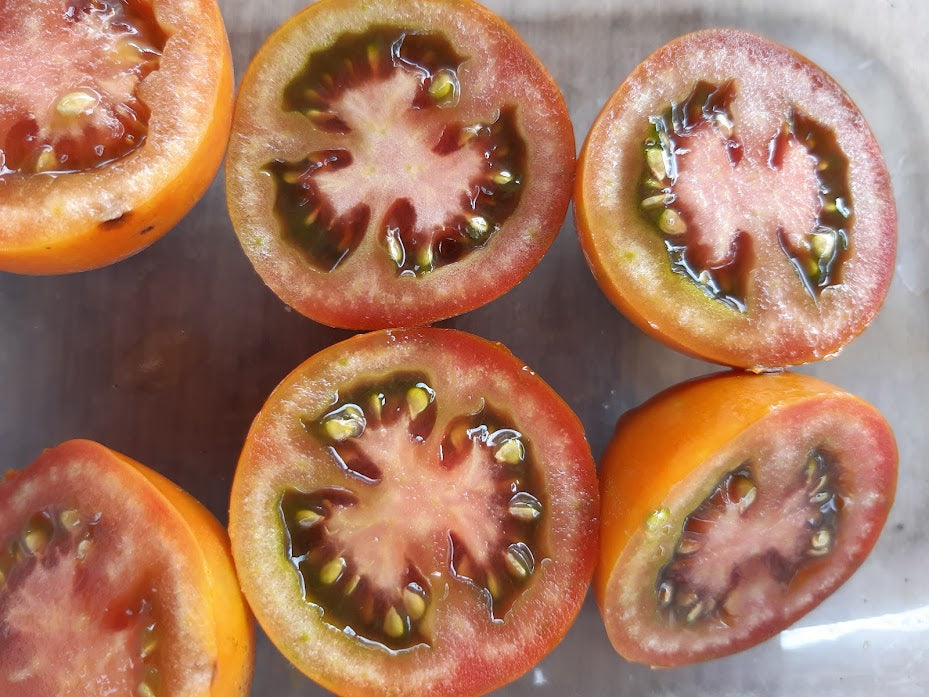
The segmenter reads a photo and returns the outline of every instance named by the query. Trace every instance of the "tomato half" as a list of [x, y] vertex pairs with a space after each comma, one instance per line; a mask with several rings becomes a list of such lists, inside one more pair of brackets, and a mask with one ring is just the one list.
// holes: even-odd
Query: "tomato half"
[[777, 633], [815, 607], [853, 573], [875, 544], [895, 495], [897, 455], [892, 431], [875, 408], [854, 396], [814, 378], [786, 373], [760, 376], [730, 373], [704, 378], [669, 389], [621, 418], [600, 467], [603, 508], [602, 543], [595, 587], [609, 637], [615, 649], [627, 659], [657, 666], [674, 666], [723, 656], [745, 649]]
[[596, 559], [598, 498], [594, 464], [579, 421], [547, 384], [501, 346], [454, 330], [422, 329], [363, 334], [326, 349], [297, 368], [272, 394], [251, 428], [234, 480], [229, 520], [233, 551], [243, 589], [262, 627], [284, 655], [308, 676], [339, 695], [479, 695], [516, 678], [529, 669], [562, 638], [582, 605]]
[[563, 221], [570, 196], [575, 162], [573, 132], [566, 105], [552, 78], [520, 37], [501, 19], [471, 0], [322, 0], [295, 16], [274, 33], [252, 62], [238, 95], [227, 169], [227, 194], [231, 217], [243, 247], [263, 279], [279, 297], [306, 316], [332, 326], [365, 329], [420, 325], [462, 313], [491, 301], [517, 284], [537, 263], [553, 241]]
[[599, 284], [610, 300], [644, 331], [679, 350], [723, 364], [758, 369], [798, 364], [832, 356], [870, 324], [883, 301], [893, 273], [896, 245], [896, 213], [889, 177], [877, 144], [860, 112], [833, 79], [802, 56], [763, 38], [735, 30], [709, 30], [683, 36], [658, 50], [637, 67], [610, 98], [591, 130], [581, 156], [574, 202], [580, 241]]
[[157, 473], [96, 443], [73, 440], [43, 453], [28, 469], [9, 473], [0, 487], [0, 694], [6, 697], [56, 697], [62, 695], [133, 695], [139, 697], [227, 697], [248, 695], [253, 659], [252, 625], [236, 580], [225, 530], [198, 502]]
[[228, 138], [232, 106], [232, 76], [231, 57], [221, 14], [214, 0], [37, 0], [0, 3], [0, 270], [34, 274], [66, 273], [104, 266], [132, 254], [160, 238], [188, 212], [207, 189], [220, 164]]

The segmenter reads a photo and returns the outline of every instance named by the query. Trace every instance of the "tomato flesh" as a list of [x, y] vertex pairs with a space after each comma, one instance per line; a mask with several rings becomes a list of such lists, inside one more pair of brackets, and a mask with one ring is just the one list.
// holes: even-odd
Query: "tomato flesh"
[[[0, 111], [0, 175], [77, 172], [97, 167], [124, 156], [143, 144], [148, 130], [149, 109], [138, 97], [136, 87], [151, 71], [157, 70], [166, 37], [155, 21], [149, 4], [120, 0], [46, 0], [28, 7], [9, 2], [0, 9], [0, 94], [4, 106]], [[31, 66], [29, 71], [22, 71], [23, 64]]]
[[[721, 375], [677, 386], [622, 418], [601, 465], [604, 523], [597, 591], [609, 636], [616, 650], [629, 659], [661, 666], [672, 666], [726, 655], [753, 645], [788, 626], [833, 592], [861, 563], [874, 544], [892, 503], [896, 478], [896, 453], [890, 429], [873, 407], [833, 387], [807, 377], [785, 374], [774, 376]], [[669, 443], [652, 448], [659, 429], [674, 432]], [[727, 424], [716, 422], [728, 414]]]
[[273, 393], [251, 432], [237, 470], [230, 512], [230, 533], [243, 587], [269, 637], [303, 672], [339, 694], [481, 694], [527, 671], [564, 633], [582, 603], [596, 526], [595, 476], [574, 417], [540, 381], [500, 348], [456, 331], [410, 330], [362, 335], [327, 350], [300, 367]]
[[758, 371], [830, 357], [864, 329], [877, 312], [890, 284], [896, 246], [896, 217], [890, 181], [877, 144], [854, 104], [826, 73], [802, 57], [763, 38], [735, 30], [710, 30], [681, 37], [658, 50], [639, 65], [610, 98], [591, 130], [582, 154], [575, 200], [579, 236], [592, 270], [609, 298], [643, 330], [678, 349], [709, 360]]
[[246, 695], [250, 679], [252, 640], [246, 611], [239, 593], [221, 528], [200, 505], [155, 473], [94, 443], [74, 440], [44, 453], [30, 468], [10, 474], [0, 486], [0, 631], [4, 641], [0, 657], [0, 693], [14, 697], [39, 697], [76, 694], [196, 697]]

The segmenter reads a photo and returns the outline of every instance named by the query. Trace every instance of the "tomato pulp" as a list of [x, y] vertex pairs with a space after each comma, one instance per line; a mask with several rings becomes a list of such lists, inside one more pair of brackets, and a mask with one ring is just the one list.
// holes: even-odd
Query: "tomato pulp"
[[227, 194], [231, 217], [243, 247], [265, 282], [288, 304], [313, 319], [332, 326], [366, 329], [419, 325], [456, 315], [487, 303], [516, 285], [544, 255], [562, 224], [570, 196], [574, 167], [574, 138], [566, 105], [552, 78], [518, 35], [501, 19], [470, 0], [390, 0], [374, 3], [357, 0], [323, 0], [302, 11], [273, 34], [251, 63], [238, 96], [227, 170]]
[[251, 620], [238, 587], [224, 529], [198, 502], [157, 473], [98, 444], [87, 441], [70, 441], [43, 453], [28, 469], [9, 473], [0, 486], [0, 692], [6, 697], [116, 694], [143, 697], [243, 697], [248, 694], [253, 656]]
[[728, 373], [688, 382], [666, 391], [621, 418], [600, 467], [603, 514], [601, 553], [594, 586], [613, 647], [627, 659], [657, 666], [675, 666], [727, 655], [751, 646], [779, 632], [821, 602], [853, 573], [875, 544], [895, 495], [897, 455], [892, 431], [874, 407], [840, 389], [810, 377], [792, 374], [758, 375]]
[[896, 213], [889, 177], [876, 142], [860, 112], [833, 79], [802, 56], [758, 36], [735, 30], [709, 30], [683, 36], [658, 50], [637, 67], [610, 98], [588, 135], [580, 160], [575, 199], [578, 232], [586, 257], [603, 291], [639, 328], [673, 347], [711, 361], [756, 370], [803, 363], [832, 356], [862, 331], [878, 312], [892, 277], [896, 246]]
[[234, 480], [229, 529], [242, 587], [262, 627], [286, 657], [311, 678], [340, 695], [481, 695], [522, 675], [560, 640], [580, 609], [596, 557], [598, 502], [595, 470], [580, 422], [548, 386], [502, 347], [454, 330], [423, 329], [363, 334], [324, 350], [296, 369], [271, 395], [248, 435]]
[[0, 5], [0, 270], [34, 274], [65, 273], [99, 267], [123, 258], [151, 244], [173, 227], [202, 196], [219, 167], [228, 137], [232, 106], [231, 56], [220, 12], [214, 0], [187, 2], [171, 0], [38, 0], [28, 3], [7, 2]]

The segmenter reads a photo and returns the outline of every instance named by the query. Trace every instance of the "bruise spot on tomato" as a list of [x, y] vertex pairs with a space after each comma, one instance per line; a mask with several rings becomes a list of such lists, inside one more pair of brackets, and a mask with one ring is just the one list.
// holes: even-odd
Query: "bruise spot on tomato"
[[154, 231], [154, 225], [150, 225], [140, 230], [139, 235], [142, 236], [146, 235], [152, 231], [153, 229]]
[[[156, 665], [160, 634], [153, 591], [145, 586], [112, 588], [117, 599], [107, 601], [111, 594], [101, 593], [100, 583], [120, 582], [115, 579], [101, 580], [94, 533], [102, 516], [74, 508], [58, 507], [35, 512], [26, 522], [20, 535], [0, 546], [0, 636], [4, 636], [4, 651], [0, 652], [0, 693], [7, 695], [80, 694], [130, 694], [151, 697], [159, 694], [160, 678]], [[75, 604], [76, 612], [48, 613], [48, 599], [63, 596]], [[54, 661], [55, 670], [49, 669], [48, 662]]]
[[642, 212], [663, 238], [673, 270], [699, 286], [707, 295], [742, 313], [749, 309], [749, 277], [756, 263], [753, 240], [758, 235], [775, 235], [779, 246], [796, 270], [801, 283], [815, 302], [822, 290], [841, 281], [841, 268], [848, 249], [852, 212], [847, 159], [830, 130], [794, 108], [785, 115], [782, 130], [772, 135], [765, 147], [742, 142], [732, 106], [738, 95], [734, 80], [717, 85], [700, 80], [682, 103], [672, 103], [664, 113], [650, 117], [650, 130], [644, 142], [644, 169], [639, 188]]
[[28, 3], [7, 3], [0, 7], [0, 117], [0, 176], [78, 172], [96, 168], [128, 155], [146, 140], [150, 110], [137, 96], [138, 83], [158, 67], [167, 36], [157, 24], [150, 4], [133, 0], [40, 0]]
[[[337, 166], [319, 166], [319, 152], [296, 164], [275, 161], [264, 167], [276, 180], [275, 211], [286, 236], [303, 250], [308, 261], [321, 270], [332, 271], [351, 255], [366, 233], [375, 235], [386, 263], [392, 264], [400, 276], [418, 277], [457, 261], [486, 244], [514, 212], [520, 200], [526, 165], [526, 146], [517, 128], [515, 108], [507, 105], [486, 122], [466, 123], [453, 119], [462, 89], [457, 72], [466, 58], [457, 54], [444, 36], [378, 25], [363, 34], [342, 34], [328, 49], [311, 54], [304, 69], [284, 88], [284, 109], [304, 114], [311, 129], [330, 135], [334, 146], [325, 153], [342, 152]], [[326, 216], [312, 217], [317, 208], [327, 212]], [[287, 179], [300, 179], [299, 189]], [[346, 220], [351, 222], [350, 234], [345, 228]], [[308, 212], [313, 224], [304, 221]]]
[[325, 445], [342, 476], [342, 484], [310, 490], [285, 489], [279, 501], [279, 513], [285, 533], [285, 552], [297, 571], [306, 601], [322, 608], [324, 621], [368, 643], [395, 651], [433, 643], [433, 617], [446, 583], [462, 583], [474, 588], [494, 619], [501, 620], [524, 590], [546, 554], [539, 532], [546, 505], [538, 492], [531, 447], [503, 414], [486, 404], [477, 413], [460, 415], [438, 422], [440, 396], [423, 375], [400, 373], [381, 379], [366, 381], [339, 396], [324, 415], [302, 420], [307, 433]]
[[797, 478], [771, 491], [753, 474], [758, 465], [748, 462], [726, 474], [712, 492], [685, 520], [671, 560], [659, 571], [656, 583], [656, 604], [658, 613], [670, 626], [694, 626], [708, 622], [734, 627], [739, 616], [748, 611], [760, 589], [772, 585], [786, 589], [800, 570], [811, 561], [829, 554], [835, 543], [839, 514], [843, 505], [834, 455], [818, 447], [811, 451], [806, 461], [799, 466]]

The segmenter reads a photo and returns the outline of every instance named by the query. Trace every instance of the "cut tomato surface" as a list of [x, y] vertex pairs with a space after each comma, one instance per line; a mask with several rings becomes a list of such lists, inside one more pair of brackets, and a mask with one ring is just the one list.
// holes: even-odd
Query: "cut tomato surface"
[[609, 299], [643, 330], [679, 350], [716, 362], [755, 370], [805, 363], [834, 355], [868, 325], [881, 306], [893, 273], [896, 248], [896, 213], [889, 177], [877, 144], [861, 113], [833, 79], [807, 59], [764, 38], [736, 30], [708, 30], [681, 37], [658, 50], [637, 67], [610, 98], [589, 133], [580, 160], [574, 207], [581, 243], [596, 278]]
[[233, 485], [229, 529], [243, 590], [265, 631], [282, 652], [307, 675], [339, 695], [480, 695], [512, 680], [528, 670], [561, 639], [581, 607], [597, 556], [598, 496], [593, 462], [579, 420], [545, 383], [501, 346], [451, 330], [423, 329], [360, 335], [322, 351], [294, 371], [272, 394], [249, 433]]
[[600, 561], [594, 584], [609, 637], [615, 649], [627, 659], [657, 666], [674, 666], [724, 656], [749, 647], [777, 633], [815, 607], [853, 573], [874, 546], [896, 493], [897, 453], [892, 431], [874, 407], [838, 388], [809, 377], [786, 373], [760, 376], [729, 373], [685, 383], [664, 392], [621, 418], [600, 466], [603, 513]]
[[62, 695], [135, 695], [139, 697], [243, 697], [248, 694], [253, 661], [252, 623], [237, 583], [225, 530], [198, 502], [157, 473], [98, 444], [87, 441], [71, 441], [45, 452], [28, 468], [8, 474], [0, 487], [0, 693], [7, 697], [56, 697]]
[[187, 2], [176, 0], [42, 0], [28, 3], [0, 2], [0, 270], [24, 273], [65, 273], [107, 265], [146, 247], [173, 227], [203, 194], [219, 167], [228, 138], [232, 107], [232, 62], [221, 14], [214, 0]]
[[232, 221], [245, 251], [266, 283], [287, 303], [309, 317], [332, 326], [368, 329], [418, 325], [453, 316], [487, 303], [516, 285], [542, 258], [562, 224], [570, 196], [574, 169], [574, 136], [566, 105], [552, 78], [519, 36], [502, 20], [471, 0], [391, 0], [375, 3], [358, 0], [322, 0], [295, 16], [274, 33], [252, 62], [239, 91], [227, 170], [227, 194]]

